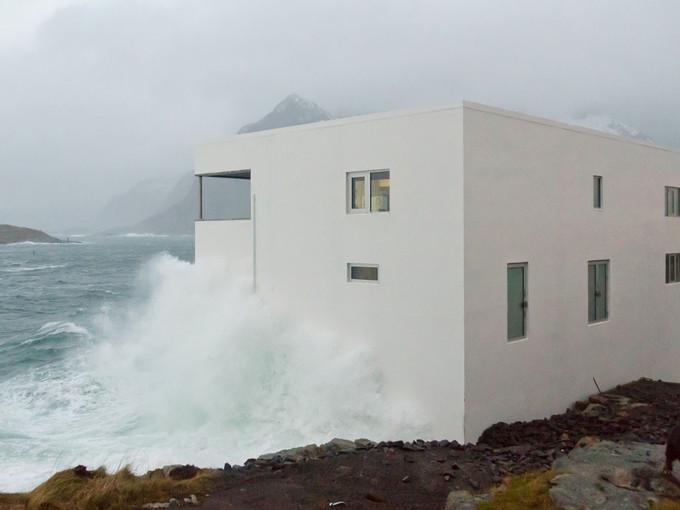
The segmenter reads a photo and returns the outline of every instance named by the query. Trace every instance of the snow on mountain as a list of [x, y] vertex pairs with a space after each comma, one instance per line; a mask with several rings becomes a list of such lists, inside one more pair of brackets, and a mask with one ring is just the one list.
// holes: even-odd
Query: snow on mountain
[[275, 106], [273, 110], [261, 119], [256, 122], [244, 126], [237, 132], [240, 134], [264, 130], [329, 120], [333, 118], [330, 114], [313, 102], [303, 98], [296, 94], [291, 94]]
[[569, 123], [610, 134], [616, 135], [648, 142], [654, 142], [650, 137], [631, 126], [617, 120], [606, 114], [588, 114], [583, 116], [570, 118], [565, 121]]

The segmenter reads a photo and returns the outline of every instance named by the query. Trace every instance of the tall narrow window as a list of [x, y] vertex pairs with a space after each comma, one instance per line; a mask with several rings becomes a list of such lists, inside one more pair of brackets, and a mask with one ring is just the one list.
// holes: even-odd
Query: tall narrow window
[[595, 175], [593, 178], [593, 206], [597, 209], [601, 209], [602, 207], [603, 192], [602, 185], [602, 176]]
[[597, 322], [606, 320], [608, 317], [608, 291], [609, 261], [590, 261], [588, 264], [588, 322]]
[[355, 176], [351, 177], [351, 209], [357, 211], [362, 210], [366, 211], [366, 176], [363, 175], [359, 176]]
[[382, 212], [386, 212], [390, 210], [390, 170], [374, 170], [376, 171], [354, 172], [347, 173], [347, 212], [351, 213]]
[[507, 336], [508, 340], [514, 340], [526, 337], [526, 329], [528, 302], [527, 297], [527, 275], [528, 265], [525, 263], [509, 264], [507, 267]]
[[389, 171], [378, 171], [370, 173], [371, 185], [371, 212], [382, 212], [389, 211], [390, 174]]
[[675, 217], [680, 216], [680, 188], [676, 187], [665, 187], [665, 216]]
[[675, 253], [671, 254], [666, 254], [666, 283], [675, 283], [680, 282], [680, 253]]

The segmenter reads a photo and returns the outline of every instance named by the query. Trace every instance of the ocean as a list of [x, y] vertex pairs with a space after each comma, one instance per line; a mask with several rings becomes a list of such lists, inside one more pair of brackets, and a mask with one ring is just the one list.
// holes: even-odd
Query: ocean
[[134, 236], [79, 237], [80, 244], [14, 244], [0, 247], [0, 492], [30, 490], [58, 470], [81, 464], [114, 470], [128, 464], [137, 472], [174, 463], [191, 463], [205, 467], [221, 467], [224, 462], [242, 463], [251, 456], [336, 437], [385, 439], [410, 433], [414, 438], [426, 430], [426, 422], [412, 402], [388, 402], [374, 354], [364, 340], [341, 338], [321, 325], [275, 315], [251, 290], [247, 277], [209, 266], [194, 265], [192, 236]]

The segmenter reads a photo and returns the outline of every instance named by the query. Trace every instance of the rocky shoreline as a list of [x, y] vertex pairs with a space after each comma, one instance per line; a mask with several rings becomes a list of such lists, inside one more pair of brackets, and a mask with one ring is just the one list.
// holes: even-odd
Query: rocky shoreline
[[[553, 469], [575, 449], [604, 448], [596, 445], [637, 444], [654, 452], [654, 460], [658, 460], [668, 430], [680, 419], [680, 384], [643, 379], [593, 396], [586, 401], [577, 402], [563, 413], [545, 419], [510, 424], [498, 423], [486, 430], [477, 444], [462, 445], [454, 441], [383, 441], [335, 439], [322, 445], [309, 445], [264, 455], [247, 461], [243, 466], [224, 465], [219, 488], [201, 504], [203, 508], [214, 509], [327, 508], [331, 506], [353, 508], [406, 508], [415, 509], [444, 508], [449, 498], [447, 509], [472, 508], [508, 476]], [[680, 497], [670, 486], [659, 482], [664, 497]], [[646, 478], [660, 480], [661, 466], [654, 466]]]
[[[209, 477], [211, 490], [201, 493], [178, 493], [170, 499], [147, 501], [145, 508], [163, 508], [198, 505], [206, 509], [273, 509], [342, 508], [467, 509], [491, 498], [490, 494], [510, 476], [541, 472], [552, 472], [550, 496], [554, 501], [589, 498], [590, 490], [597, 490], [602, 503], [588, 508], [648, 508], [648, 501], [655, 496], [680, 500], [680, 491], [660, 474], [663, 447], [668, 431], [680, 419], [680, 384], [642, 379], [576, 403], [564, 412], [545, 419], [510, 424], [498, 423], [486, 430], [477, 444], [460, 444], [455, 441], [382, 441], [334, 439], [328, 443], [289, 449], [247, 460], [242, 467], [225, 464], [223, 469], [203, 470], [190, 466], [171, 466], [151, 472], [147, 476], [189, 481], [198, 476]], [[607, 457], [619, 455], [620, 464], [605, 461]], [[635, 492], [635, 497], [622, 495], [621, 490]], [[624, 501], [635, 501], [628, 506], [619, 506]], [[592, 465], [588, 468], [583, 467], [589, 458]]]

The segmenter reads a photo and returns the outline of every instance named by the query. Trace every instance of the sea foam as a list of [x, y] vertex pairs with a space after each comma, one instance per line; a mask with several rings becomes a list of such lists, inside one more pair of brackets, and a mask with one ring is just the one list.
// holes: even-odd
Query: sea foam
[[42, 332], [92, 337], [63, 364], [37, 368], [0, 384], [0, 399], [5, 405], [0, 420], [0, 465], [11, 467], [0, 471], [0, 491], [28, 490], [56, 470], [79, 464], [116, 468], [129, 463], [138, 471], [171, 463], [192, 463], [204, 466], [221, 466], [224, 462], [243, 463], [249, 456], [338, 437], [379, 439], [416, 436], [426, 431], [426, 419], [412, 402], [391, 402], [385, 399], [382, 379], [370, 349], [351, 338], [342, 338], [322, 327], [275, 314], [254, 294], [247, 279], [209, 266], [199, 267], [163, 254], [145, 265], [139, 275], [137, 297], [124, 306], [105, 307], [89, 329], [70, 322], [44, 324]]

